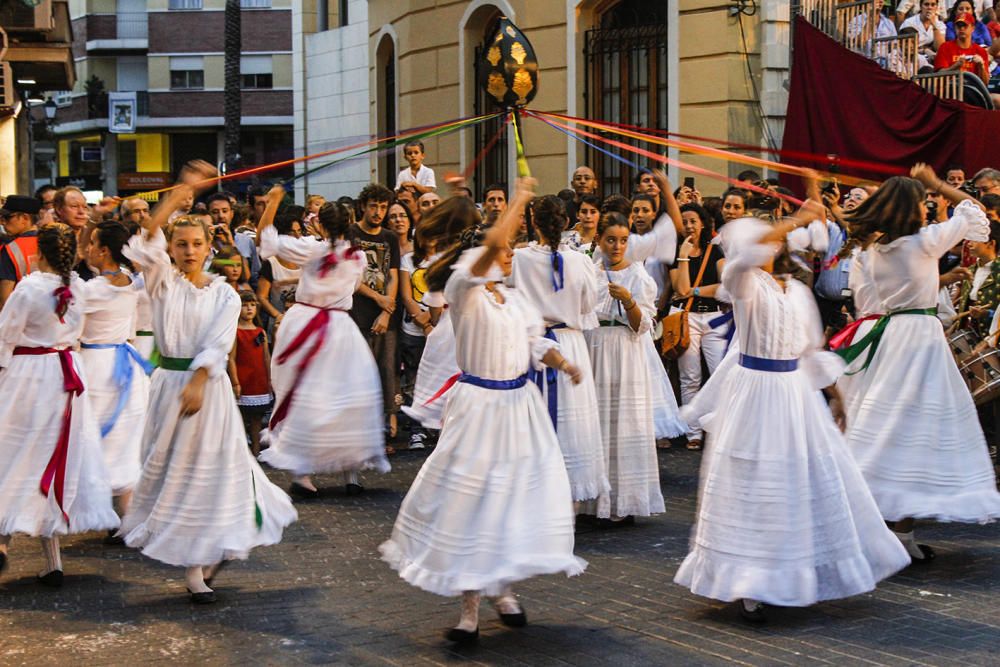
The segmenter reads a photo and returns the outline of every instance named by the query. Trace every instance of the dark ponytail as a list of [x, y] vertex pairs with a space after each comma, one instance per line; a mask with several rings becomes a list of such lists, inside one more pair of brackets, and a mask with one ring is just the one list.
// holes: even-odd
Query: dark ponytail
[[49, 265], [61, 278], [64, 286], [69, 286], [71, 273], [76, 263], [77, 243], [76, 234], [69, 226], [62, 223], [52, 223], [41, 226], [38, 233], [38, 244], [39, 252]]
[[457, 241], [452, 243], [428, 269], [426, 275], [427, 286], [430, 291], [442, 291], [454, 271], [453, 267], [459, 259], [462, 253], [481, 244], [484, 234], [480, 228], [470, 227], [462, 233]]
[[134, 267], [131, 262], [123, 253], [123, 248], [128, 242], [132, 234], [123, 224], [113, 221], [106, 221], [98, 224], [96, 228], [97, 232], [97, 242], [109, 251], [114, 262], [125, 267], [130, 271], [134, 272]]
[[533, 210], [533, 223], [541, 238], [550, 248], [553, 252], [558, 251], [562, 236], [562, 232], [566, 229], [567, 223], [566, 207], [564, 201], [555, 196], [547, 195], [536, 200]]
[[337, 240], [345, 236], [351, 224], [351, 213], [343, 204], [331, 202], [327, 202], [320, 207], [317, 218], [319, 223], [326, 233], [331, 246], [334, 246]]

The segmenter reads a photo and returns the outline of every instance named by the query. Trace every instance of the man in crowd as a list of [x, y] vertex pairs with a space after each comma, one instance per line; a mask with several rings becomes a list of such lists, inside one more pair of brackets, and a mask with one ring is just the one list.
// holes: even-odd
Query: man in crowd
[[146, 220], [150, 217], [150, 208], [148, 202], [140, 198], [135, 197], [124, 200], [121, 205], [121, 214], [123, 222], [130, 222], [142, 226]]
[[362, 218], [349, 229], [348, 238], [363, 253], [367, 264], [361, 284], [355, 293], [350, 314], [368, 343], [378, 366], [383, 392], [384, 412], [389, 421], [389, 436], [395, 436], [395, 423], [397, 383], [396, 341], [401, 313], [396, 310], [400, 259], [398, 240], [394, 232], [383, 227], [393, 195], [392, 191], [379, 184], [370, 184], [361, 191], [359, 199], [362, 210]]
[[957, 188], [961, 188], [964, 184], [966, 180], [964, 168], [957, 165], [951, 165], [947, 167], [945, 180], [948, 185]]
[[900, 31], [906, 28], [911, 28], [915, 30], [918, 36], [918, 48], [920, 53], [930, 61], [934, 60], [939, 48], [945, 43], [946, 28], [938, 13], [938, 0], [921, 0], [919, 13], [905, 20], [900, 26]]
[[426, 193], [420, 196], [417, 203], [421, 216], [422, 217], [428, 214], [435, 207], [440, 203], [441, 199], [437, 193], [432, 192], [430, 193]]
[[255, 290], [258, 280], [261, 267], [261, 262], [253, 235], [243, 231], [234, 231], [233, 226], [235, 215], [232, 201], [226, 193], [219, 192], [210, 196], [207, 201], [208, 213], [211, 217], [216, 228], [232, 239], [232, 243], [244, 258], [249, 270], [249, 276], [243, 276]]
[[934, 62], [935, 70], [959, 70], [973, 73], [981, 78], [985, 85], [989, 83], [990, 76], [988, 66], [989, 56], [985, 49], [981, 46], [972, 42], [972, 33], [975, 26], [975, 20], [970, 13], [962, 13], [955, 18], [954, 25], [956, 36], [954, 40], [944, 42], [940, 47]]
[[571, 187], [575, 193], [577, 204], [580, 200], [584, 195], [596, 194], [598, 183], [595, 174], [591, 168], [585, 165], [577, 167], [572, 176]]
[[483, 211], [484, 215], [484, 224], [488, 226], [496, 222], [500, 216], [507, 208], [507, 197], [506, 186], [502, 184], [497, 183], [489, 185], [485, 190], [484, 195]]
[[54, 215], [53, 210], [54, 206], [53, 201], [58, 188], [50, 184], [44, 184], [35, 190], [34, 198], [41, 202], [41, 209], [39, 212], [37, 222], [40, 224], [52, 221]]
[[[417, 204], [417, 200], [411, 183], [406, 183], [396, 190], [396, 201], [404, 206], [410, 212], [413, 222], [414, 229], [418, 226], [421, 216], [421, 212]], [[434, 194], [433, 192], [428, 194]]]
[[41, 202], [35, 198], [16, 195], [12, 195], [7, 198], [0, 211], [0, 223], [4, 230], [3, 246], [0, 250], [0, 310], [3, 307], [17, 283], [33, 269], [38, 253], [36, 219], [41, 207]]
[[973, 178], [973, 185], [978, 191], [980, 197], [989, 194], [1000, 194], [1000, 171], [992, 168], [985, 168], [977, 172]]

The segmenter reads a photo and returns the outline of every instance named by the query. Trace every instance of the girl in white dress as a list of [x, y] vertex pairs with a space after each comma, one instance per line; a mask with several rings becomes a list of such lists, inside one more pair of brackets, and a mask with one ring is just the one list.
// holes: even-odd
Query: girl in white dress
[[146, 286], [151, 298], [160, 366], [153, 374], [143, 445], [146, 453], [141, 474], [120, 530], [126, 544], [161, 562], [186, 568], [186, 581], [193, 603], [214, 603], [215, 595], [209, 584], [223, 561], [246, 558], [252, 548], [279, 542], [284, 528], [298, 518], [289, 498], [268, 480], [250, 453], [242, 421], [226, 371], [229, 353], [233, 348], [241, 302], [238, 293], [227, 285], [224, 277], [206, 275], [202, 270], [210, 250], [211, 232], [199, 217], [178, 216], [169, 226], [169, 245], [162, 230], [168, 217], [193, 191], [189, 184], [212, 178], [215, 169], [201, 161], [188, 164], [182, 172], [184, 184], [171, 191], [155, 210], [141, 237], [133, 237], [124, 254], [143, 268]]
[[545, 321], [545, 337], [557, 341], [563, 355], [578, 361], [584, 380], [575, 386], [567, 375], [548, 369], [533, 373], [531, 380], [539, 386], [549, 409], [566, 465], [574, 503], [595, 499], [597, 517], [610, 517], [609, 486], [607, 478], [593, 375], [583, 330], [596, 327], [597, 323], [593, 314], [597, 298], [597, 278], [593, 262], [581, 252], [559, 251], [560, 235], [566, 224], [565, 204], [556, 196], [544, 196], [534, 203], [533, 222], [543, 241], [516, 250], [509, 285], [518, 289], [541, 314]]
[[285, 314], [276, 339], [271, 366], [272, 383], [275, 393], [275, 407], [269, 426], [270, 447], [261, 453], [260, 460], [276, 468], [292, 471], [296, 478], [291, 490], [295, 495], [307, 497], [319, 494], [309, 475], [317, 473], [343, 472], [348, 494], [361, 491], [358, 471], [372, 469], [385, 473], [391, 469], [385, 454], [380, 380], [372, 353], [348, 312], [366, 265], [363, 255], [342, 239], [350, 223], [349, 211], [340, 204], [327, 203], [319, 210], [318, 221], [327, 238], [280, 236], [271, 223], [285, 192], [281, 186], [274, 186], [268, 194], [268, 205], [258, 225], [261, 259], [276, 258], [302, 267], [294, 304]]
[[87, 263], [101, 274], [85, 284], [86, 318], [81, 338], [81, 358], [87, 374], [88, 383], [87, 390], [93, 413], [100, 429], [105, 462], [109, 472], [112, 491], [119, 499], [119, 508], [123, 514], [127, 510], [132, 490], [141, 472], [140, 449], [148, 399], [149, 382], [147, 376], [153, 370], [138, 351], [128, 343], [134, 331], [138, 297], [129, 271], [132, 267], [122, 253], [131, 234], [118, 222], [102, 222], [86, 231], [92, 235], [87, 250]]
[[582, 572], [586, 564], [574, 556], [573, 510], [568, 476], [550, 418], [536, 386], [527, 382], [527, 370], [545, 363], [581, 381], [581, 371], [563, 358], [556, 343], [544, 337], [543, 320], [523, 296], [501, 284], [512, 263], [510, 245], [517, 233], [520, 215], [532, 194], [523, 180], [510, 207], [488, 232], [485, 247], [472, 249], [477, 234], [469, 228], [458, 243], [450, 240], [440, 247], [447, 248], [428, 273], [429, 288], [445, 290], [455, 331], [458, 363], [464, 374], [448, 398], [440, 441], [418, 474], [402, 504], [390, 539], [380, 546], [382, 557], [410, 584], [443, 596], [463, 595], [461, 621], [446, 636], [455, 642], [477, 639], [480, 592], [499, 597], [494, 603], [503, 624], [522, 627], [527, 620], [511, 589], [512, 583], [532, 576], [560, 572], [572, 575]]
[[86, 378], [78, 354], [72, 351], [83, 329], [85, 302], [84, 282], [71, 273], [77, 250], [75, 233], [65, 225], [56, 223], [43, 226], [38, 232], [38, 269], [25, 277], [16, 287], [0, 314], [0, 392], [7, 399], [0, 403], [0, 511], [0, 572], [6, 567], [8, 545], [14, 532], [40, 537], [47, 567], [38, 575], [41, 583], [58, 588], [64, 576], [59, 548], [59, 535], [117, 528], [119, 521], [112, 506], [111, 491], [101, 451], [100, 435], [85, 392]]
[[633, 523], [633, 516], [648, 516], [665, 511], [660, 488], [654, 422], [654, 388], [658, 380], [658, 370], [651, 366], [646, 345], [653, 345], [649, 334], [654, 324], [656, 285], [640, 263], [627, 259], [627, 249], [631, 239], [626, 219], [618, 213], [606, 213], [600, 220], [597, 237], [602, 265], [597, 276], [597, 304], [595, 309], [600, 327], [586, 331], [596, 388], [599, 419], [608, 479], [611, 488], [610, 509], [612, 520]]
[[856, 377], [847, 441], [883, 514], [916, 563], [933, 559], [934, 551], [916, 543], [913, 533], [913, 518], [984, 523], [1000, 517], [1000, 495], [973, 401], [960, 375], [935, 312], [939, 292], [938, 259], [961, 239], [985, 241], [989, 233], [989, 220], [977, 203], [967, 198], [956, 206], [952, 219], [925, 227], [924, 186], [957, 200], [965, 196], [939, 180], [930, 168], [919, 164], [912, 171], [914, 178], [894, 177], [850, 214], [852, 235], [863, 240], [878, 232], [882, 235], [869, 246], [871, 278], [885, 313], [865, 339], [857, 340], [843, 353], [847, 359], [862, 359], [862, 370]]
[[[732, 301], [740, 354], [738, 362], [720, 371], [725, 382], [706, 384], [720, 393], [714, 401], [725, 410], [699, 422], [710, 436], [702, 464], [698, 513], [690, 549], [674, 580], [699, 595], [725, 601], [741, 599], [740, 611], [749, 621], [764, 621], [762, 602], [785, 606], [807, 606], [818, 601], [856, 595], [873, 589], [877, 582], [909, 564], [907, 555], [881, 520], [877, 508], [834, 420], [844, 419], [833, 382], [844, 366], [834, 354], [821, 351], [823, 338], [818, 310], [808, 288], [786, 275], [772, 276], [776, 253], [788, 232], [822, 214], [821, 206], [809, 201], [800, 213], [773, 226], [755, 219], [731, 220], [721, 231], [728, 261], [721, 282]], [[832, 398], [829, 408], [824, 401], [821, 388]]]

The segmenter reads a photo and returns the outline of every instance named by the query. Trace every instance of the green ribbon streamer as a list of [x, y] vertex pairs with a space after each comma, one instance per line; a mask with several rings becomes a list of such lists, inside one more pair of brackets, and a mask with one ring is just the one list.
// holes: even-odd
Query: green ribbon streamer
[[390, 141], [382, 142], [353, 154], [317, 166], [304, 171], [288, 180], [288, 184], [298, 179], [315, 172], [362, 156], [377, 151], [402, 145], [410, 141], [421, 140], [437, 136], [442, 136], [461, 129], [496, 118], [505, 112], [499, 112], [493, 115], [482, 118], [467, 119], [456, 124], [404, 136]]
[[253, 492], [255, 513], [255, 523], [259, 531], [262, 527], [262, 511], [257, 501], [256, 486], [252, 468], [251, 470], [252, 492]]
[[855, 371], [845, 374], [850, 376], [867, 370], [883, 336], [890, 319], [897, 315], [925, 315], [934, 316], [938, 313], [936, 307], [929, 308], [918, 308], [901, 310], [889, 313], [879, 318], [873, 328], [858, 342], [835, 352], [843, 358], [848, 365], [856, 359], [868, 348], [868, 354], [862, 367]]

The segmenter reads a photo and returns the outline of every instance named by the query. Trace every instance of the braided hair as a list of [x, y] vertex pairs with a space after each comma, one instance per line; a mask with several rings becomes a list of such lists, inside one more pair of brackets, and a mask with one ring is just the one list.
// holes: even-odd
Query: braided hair
[[547, 195], [536, 200], [533, 212], [533, 223], [541, 238], [554, 252], [558, 251], [561, 240], [562, 233], [566, 228], [568, 221], [565, 202], [557, 196]]
[[106, 221], [98, 224], [96, 228], [96, 240], [100, 246], [107, 249], [111, 255], [113, 261], [134, 272], [134, 267], [131, 262], [123, 253], [123, 247], [127, 244], [132, 233], [123, 224], [113, 221]]
[[61, 278], [64, 286], [69, 286], [71, 273], [76, 263], [77, 257], [77, 240], [75, 232], [67, 225], [60, 223], [49, 223], [40, 228], [38, 234], [38, 246], [39, 252], [49, 265]]
[[332, 248], [337, 240], [345, 236], [352, 222], [350, 210], [344, 204], [337, 202], [326, 202], [320, 208], [317, 216], [317, 220], [324, 230]]

